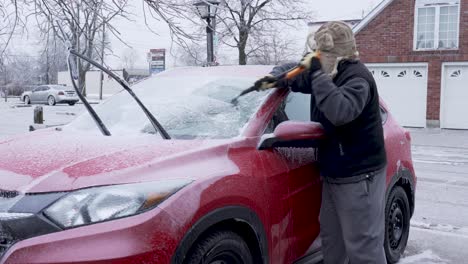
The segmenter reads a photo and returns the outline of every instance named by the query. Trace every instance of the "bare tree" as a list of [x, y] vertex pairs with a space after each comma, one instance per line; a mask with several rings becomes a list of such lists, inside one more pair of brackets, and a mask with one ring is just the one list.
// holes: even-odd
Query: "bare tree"
[[[307, 0], [224, 0], [219, 7], [219, 11], [216, 18], [217, 23], [216, 30], [222, 43], [238, 50], [238, 58], [239, 64], [243, 65], [247, 64], [248, 57], [264, 43], [255, 44], [253, 40], [262, 39], [263, 32], [278, 28], [280, 25], [293, 27], [298, 25], [297, 22], [303, 22], [311, 18], [311, 12], [309, 12], [306, 4]], [[193, 6], [193, 0], [144, 0], [151, 9], [150, 14], [158, 19], [162, 19], [168, 24], [174, 39], [181, 47], [188, 48], [187, 41], [196, 41], [202, 38], [203, 32], [190, 30], [194, 24], [200, 24], [200, 21]]]
[[[43, 32], [47, 32], [52, 29], [54, 35], [70, 44], [73, 49], [88, 57], [97, 59], [103, 57], [104, 55], [100, 48], [101, 42], [99, 38], [103, 36], [102, 32], [104, 28], [115, 36], [120, 39], [120, 32], [110, 23], [117, 17], [127, 17], [125, 9], [128, 4], [128, 0], [24, 0], [34, 4], [35, 13], [38, 18], [39, 26]], [[76, 60], [75, 64], [78, 72], [78, 81], [80, 89], [86, 94], [85, 86], [86, 72], [90, 70], [91, 66], [89, 63], [75, 58]]]
[[16, 54], [5, 54], [6, 59], [7, 57], [6, 63], [3, 64], [1, 75], [3, 85], [1, 85], [4, 91], [6, 90], [8, 95], [17, 95], [21, 94], [24, 90], [33, 85], [39, 84], [41, 83], [40, 76], [40, 71], [38, 65], [38, 57], [29, 55], [27, 54], [20, 53]]
[[122, 67], [125, 69], [133, 69], [135, 68], [135, 64], [139, 58], [136, 50], [132, 48], [126, 48], [123, 52], [121, 58], [122, 63]]
[[203, 46], [195, 42], [191, 42], [193, 43], [188, 44], [187, 48], [180, 47], [180, 46], [175, 49], [175, 52], [172, 53], [175, 59], [176, 66], [203, 66], [206, 61], [206, 47]]
[[277, 65], [283, 63], [297, 60], [297, 46], [291, 38], [286, 37], [280, 38], [280, 32], [270, 32], [270, 33], [261, 37], [254, 35], [252, 43], [254, 43], [254, 47], [249, 48], [251, 51], [249, 56], [251, 64], [270, 65]]
[[24, 25], [23, 21], [20, 16], [22, 12], [22, 6], [18, 5], [18, 0], [0, 0], [0, 60], [5, 60], [3, 56], [15, 32], [20, 26]]
[[53, 31], [50, 31], [41, 42], [45, 43], [43, 50], [40, 55], [39, 66], [41, 77], [46, 84], [56, 84], [58, 81], [58, 72], [67, 70], [67, 65], [66, 61], [67, 57], [67, 49], [62, 41], [61, 41], [54, 35]]

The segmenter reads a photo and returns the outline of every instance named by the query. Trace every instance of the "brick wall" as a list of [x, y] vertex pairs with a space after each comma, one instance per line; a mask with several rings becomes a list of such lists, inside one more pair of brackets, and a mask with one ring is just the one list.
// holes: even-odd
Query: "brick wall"
[[468, 61], [468, 0], [460, 0], [460, 6], [461, 10], [460, 17], [459, 50], [413, 51], [414, 16], [415, 0], [395, 0], [390, 4], [364, 28], [356, 35], [357, 46], [361, 56], [362, 61], [366, 63], [393, 63], [416, 62], [427, 62], [429, 66], [428, 73], [427, 119], [434, 120], [439, 120], [440, 106], [441, 66], [443, 62], [464, 61]]

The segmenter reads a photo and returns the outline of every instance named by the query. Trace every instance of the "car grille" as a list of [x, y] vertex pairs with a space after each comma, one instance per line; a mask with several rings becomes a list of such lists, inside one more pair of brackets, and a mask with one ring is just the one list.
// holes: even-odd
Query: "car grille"
[[11, 234], [7, 228], [3, 226], [2, 225], [0, 221], [0, 260], [5, 253], [11, 245], [15, 242]]
[[[7, 227], [3, 226], [2, 225], [1, 220], [0, 222], [0, 259], [14, 242], [14, 240], [12, 236], [12, 234]], [[12, 202], [13, 198], [17, 197], [20, 193], [16, 191], [0, 190], [0, 208], [2, 208], [2, 204], [8, 204], [8, 202]]]
[[9, 199], [10, 198], [14, 198], [19, 195], [19, 192], [15, 191], [1, 190], [0, 188], [0, 197], [3, 198]]

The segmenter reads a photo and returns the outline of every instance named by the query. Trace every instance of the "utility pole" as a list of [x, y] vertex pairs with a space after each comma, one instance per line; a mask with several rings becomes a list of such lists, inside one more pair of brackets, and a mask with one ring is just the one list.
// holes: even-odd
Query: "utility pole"
[[[80, 44], [79, 21], [80, 20], [79, 13], [79, 2], [76, 3], [77, 9], [77, 22], [75, 22], [75, 29], [74, 27], [75, 32], [76, 50], [77, 52], [81, 52], [80, 48]], [[75, 57], [76, 61], [76, 69], [78, 76], [78, 81], [77, 79], [78, 84], [78, 88], [81, 89], [81, 76], [80, 59], [77, 57]], [[85, 91], [81, 90], [82, 93]]]
[[7, 86], [6, 88], [7, 82], [7, 70], [4, 61], [4, 59], [0, 57], [0, 68], [2, 71], [4, 80], [3, 83], [3, 89], [5, 102], [7, 102]]
[[[46, 65], [45, 80], [45, 84], [50, 84], [49, 75], [50, 70], [49, 51], [49, 47], [46, 47]], [[49, 45], [47, 42], [47, 46]]]
[[[106, 23], [103, 23], [102, 35], [101, 50], [101, 65], [104, 65], [104, 59], [105, 53], [104, 55], [105, 49], [105, 29]], [[103, 98], [103, 84], [104, 74], [102, 70], [101, 69], [100, 80], [99, 98], [99, 100], [102, 100]]]
[[207, 25], [206, 29], [207, 37], [207, 60], [208, 66], [212, 66], [213, 62], [214, 62], [213, 35], [212, 18], [208, 17], [207, 20]]
[[213, 33], [214, 35], [214, 28], [216, 23], [215, 19], [217, 10], [220, 3], [218, 0], [200, 0], [202, 1], [195, 2], [194, 5], [196, 8], [198, 13], [202, 19], [206, 20], [207, 24], [206, 28], [207, 38], [207, 66], [214, 66], [214, 41], [213, 43], [214, 38]]
[[49, 76], [50, 68], [49, 54], [49, 50], [50, 42], [49, 44], [50, 38], [50, 24], [47, 31], [46, 39], [47, 38], [45, 50], [46, 60], [45, 78], [45, 84], [50, 84]]

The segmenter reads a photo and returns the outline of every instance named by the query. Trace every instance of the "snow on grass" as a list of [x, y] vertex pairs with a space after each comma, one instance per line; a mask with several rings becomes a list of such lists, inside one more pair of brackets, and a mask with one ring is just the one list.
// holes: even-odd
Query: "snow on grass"
[[421, 253], [403, 258], [397, 263], [402, 264], [446, 264], [449, 263], [445, 261], [438, 256], [434, 254], [431, 250], [426, 250]]

